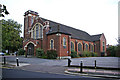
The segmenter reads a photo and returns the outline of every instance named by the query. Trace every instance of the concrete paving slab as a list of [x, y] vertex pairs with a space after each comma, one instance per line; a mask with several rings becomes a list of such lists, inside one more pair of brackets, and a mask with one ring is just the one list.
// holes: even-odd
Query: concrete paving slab
[[[86, 76], [99, 77], [109, 78], [116, 79], [120, 79], [120, 76], [118, 74], [114, 75], [106, 74], [103, 72], [102, 73], [96, 72], [92, 71], [94, 70], [89, 70], [89, 72], [85, 70], [84, 71], [83, 73], [78, 72], [74, 72], [70, 69], [68, 69], [64, 71], [66, 74], [78, 75], [82, 76]], [[75, 70], [76, 70], [76, 69], [75, 68]]]

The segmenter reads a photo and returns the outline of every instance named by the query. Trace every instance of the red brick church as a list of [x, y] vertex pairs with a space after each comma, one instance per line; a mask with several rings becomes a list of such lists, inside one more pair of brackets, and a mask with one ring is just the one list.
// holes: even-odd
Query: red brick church
[[77, 54], [82, 54], [83, 51], [89, 51], [98, 53], [99, 56], [103, 55], [105, 55], [100, 53], [106, 52], [106, 39], [103, 33], [102, 34], [94, 35], [89, 35], [87, 32], [68, 26], [62, 24], [49, 20], [39, 17], [38, 13], [30, 10], [29, 10], [25, 12], [24, 17], [24, 34], [23, 47], [26, 52], [27, 55], [32, 55], [36, 56], [36, 48], [40, 48], [44, 50], [45, 54], [46, 53], [48, 49], [49, 50], [53, 49], [56, 50], [59, 58], [70, 58], [71, 52], [71, 50], [73, 50], [77, 52]]

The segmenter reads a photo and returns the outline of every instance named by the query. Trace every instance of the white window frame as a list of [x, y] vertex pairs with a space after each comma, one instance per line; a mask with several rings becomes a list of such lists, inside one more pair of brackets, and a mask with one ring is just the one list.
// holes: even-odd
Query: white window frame
[[[39, 25], [36, 25], [36, 39], [40, 38], [39, 37]], [[37, 28], [38, 28], [38, 29], [37, 30]], [[38, 31], [38, 32], [37, 33], [37, 31]]]
[[[66, 46], [67, 44], [67, 40], [66, 37], [63, 37], [63, 46]], [[64, 40], [65, 42], [66, 44], [64, 44]]]
[[71, 44], [70, 48], [71, 46], [71, 50], [74, 50], [75, 52], [75, 43], [72, 41], [70, 42], [73, 43], [74, 47], [74, 49], [72, 49], [72, 44]]
[[[52, 38], [50, 41], [50, 49], [54, 49], [54, 40]], [[53, 40], [53, 48], [51, 48], [51, 40]]]

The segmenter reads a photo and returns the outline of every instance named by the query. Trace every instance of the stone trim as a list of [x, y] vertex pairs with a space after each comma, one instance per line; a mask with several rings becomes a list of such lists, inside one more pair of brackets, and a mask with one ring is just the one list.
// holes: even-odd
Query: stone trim
[[24, 51], [25, 49], [29, 43], [31, 43], [35, 46], [38, 46], [33, 42], [32, 41], [28, 42], [24, 47]]

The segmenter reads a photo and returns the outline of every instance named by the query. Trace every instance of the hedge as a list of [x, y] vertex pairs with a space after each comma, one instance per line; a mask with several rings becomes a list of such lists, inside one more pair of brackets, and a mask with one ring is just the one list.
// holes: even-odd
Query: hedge
[[47, 58], [50, 59], [56, 59], [58, 55], [57, 54], [56, 50], [47, 50]]
[[97, 53], [93, 52], [84, 51], [82, 55], [81, 53], [81, 57], [97, 57], [99, 55]]
[[71, 58], [79, 57], [77, 54], [77, 52], [72, 50], [71, 53]]
[[25, 50], [22, 48], [19, 49], [17, 54], [20, 55], [24, 55], [25, 54]]
[[36, 48], [36, 57], [40, 57], [44, 56], [44, 52], [43, 49], [39, 48]]

